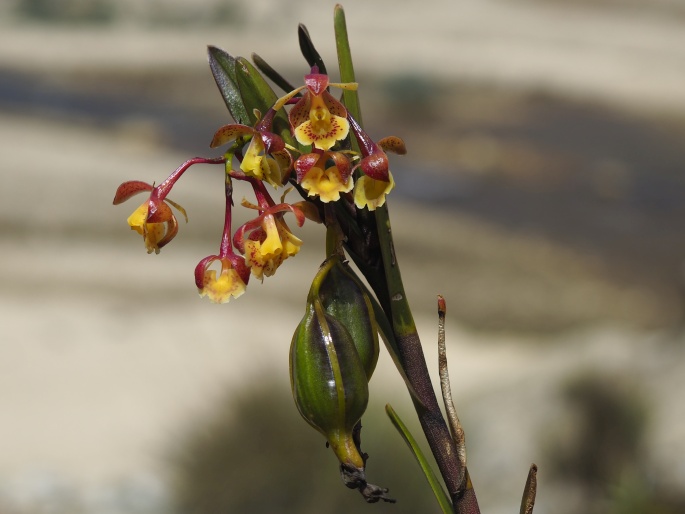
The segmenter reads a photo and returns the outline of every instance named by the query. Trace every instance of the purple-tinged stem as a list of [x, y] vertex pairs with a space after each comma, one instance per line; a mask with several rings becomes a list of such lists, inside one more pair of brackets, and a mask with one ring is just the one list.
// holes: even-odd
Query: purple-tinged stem
[[173, 172], [156, 188], [157, 194], [159, 200], [164, 200], [178, 179], [192, 166], [196, 164], [225, 164], [226, 160], [225, 157], [210, 158], [196, 157], [186, 161]]
[[225, 218], [224, 227], [220, 246], [219, 257], [221, 259], [233, 254], [231, 237], [232, 221], [232, 197], [228, 194], [226, 197]]

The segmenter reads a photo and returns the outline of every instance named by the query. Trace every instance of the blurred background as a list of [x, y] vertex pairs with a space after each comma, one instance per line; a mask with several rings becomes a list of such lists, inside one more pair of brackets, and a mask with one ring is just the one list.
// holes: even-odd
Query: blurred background
[[[223, 220], [223, 179], [217, 167], [193, 167], [170, 195], [188, 210], [190, 222], [160, 255], [149, 256], [124, 221], [138, 203], [111, 206], [116, 186], [129, 179], [159, 182], [188, 157], [219, 155], [207, 147], [216, 128], [230, 121], [205, 61], [208, 43], [245, 57], [256, 51], [295, 84], [308, 71], [297, 46], [296, 23], [304, 23], [331, 70], [335, 68], [331, 2], [207, 0], [4, 0], [0, 6], [0, 262], [0, 514], [133, 514], [247, 512], [438, 512], [415, 464], [382, 412], [387, 401], [415, 428], [410, 400], [386, 353], [382, 353], [363, 430], [369, 481], [390, 488], [398, 504], [369, 506], [340, 483], [335, 459], [321, 437], [298, 418], [289, 391], [287, 352], [311, 279], [324, 256], [322, 231], [308, 223], [298, 234], [306, 241], [302, 251], [262, 285], [253, 280], [245, 297], [218, 307], [196, 297], [192, 273], [198, 260], [217, 251]], [[447, 337], [455, 401], [468, 436], [469, 466], [483, 513], [516, 513], [529, 464], [540, 466], [537, 513], [677, 513], [685, 511], [685, 363], [683, 325], [685, 318], [685, 0], [485, 0], [347, 1], [345, 5], [365, 124], [371, 136], [401, 135], [410, 153], [390, 160], [398, 186], [389, 199], [398, 254], [430, 367], [437, 368], [435, 297], [444, 294], [448, 305]]]

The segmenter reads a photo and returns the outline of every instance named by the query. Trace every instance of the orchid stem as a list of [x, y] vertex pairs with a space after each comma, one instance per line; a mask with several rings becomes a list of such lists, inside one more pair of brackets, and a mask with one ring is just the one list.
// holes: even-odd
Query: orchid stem
[[192, 166], [196, 164], [225, 164], [227, 158], [223, 157], [211, 158], [196, 157], [186, 161], [173, 172], [157, 187], [160, 200], [163, 200], [167, 195], [173, 186], [184, 173]]

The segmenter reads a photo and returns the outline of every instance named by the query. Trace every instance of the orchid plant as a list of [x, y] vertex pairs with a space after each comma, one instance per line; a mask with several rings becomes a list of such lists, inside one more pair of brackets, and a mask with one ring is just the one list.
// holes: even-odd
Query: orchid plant
[[[299, 44], [309, 67], [302, 86], [294, 87], [259, 56], [253, 55], [254, 63], [209, 46], [209, 65], [234, 123], [218, 128], [209, 147], [225, 149], [221, 156], [189, 159], [157, 186], [136, 180], [124, 182], [116, 191], [113, 204], [119, 204], [142, 192], [148, 196], [127, 220], [130, 228], [142, 236], [148, 253], [157, 253], [177, 235], [179, 225], [174, 209], [187, 220], [186, 210], [167, 196], [188, 169], [197, 164], [220, 165], [225, 178], [225, 223], [218, 253], [201, 259], [195, 269], [195, 284], [200, 295], [216, 303], [226, 303], [244, 293], [252, 276], [260, 281], [275, 274], [287, 259], [296, 256], [304, 242], [292, 232], [286, 217], [301, 227], [306, 219], [326, 227], [326, 259], [316, 273], [305, 304], [305, 313], [292, 338], [290, 354], [291, 385], [295, 402], [302, 417], [325, 437], [338, 460], [344, 485], [359, 491], [367, 502], [394, 502], [387, 489], [370, 484], [366, 478], [366, 454], [361, 449], [361, 418], [368, 404], [368, 385], [379, 355], [379, 333], [406, 384], [422, 428], [442, 477], [441, 482], [399, 416], [388, 404], [387, 413], [419, 463], [443, 512], [479, 513], [479, 507], [467, 467], [464, 432], [452, 403], [445, 348], [445, 300], [438, 296], [438, 346], [441, 389], [446, 415], [441, 413], [403, 285], [392, 236], [387, 199], [394, 186], [387, 153], [405, 154], [405, 143], [395, 135], [375, 141], [363, 129], [343, 8], [335, 6], [334, 23], [341, 83], [331, 82], [323, 61], [304, 26], [299, 27]], [[247, 182], [254, 195], [254, 202], [242, 199], [241, 207], [255, 211], [255, 217], [235, 229], [232, 222], [234, 181]], [[536, 490], [536, 465], [531, 466], [521, 505], [521, 513], [532, 513]], [[279, 98], [264, 79], [264, 75], [285, 92]], [[368, 289], [346, 259], [352, 260], [372, 289]], [[285, 201], [293, 189], [300, 195], [298, 201]], [[334, 97], [331, 87], [342, 91], [341, 99]], [[283, 191], [277, 203], [271, 191]]]

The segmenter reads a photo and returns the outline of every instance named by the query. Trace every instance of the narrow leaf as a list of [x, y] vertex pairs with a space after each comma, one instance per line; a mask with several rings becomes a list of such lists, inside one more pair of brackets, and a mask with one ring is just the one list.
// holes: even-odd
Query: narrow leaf
[[309, 34], [308, 30], [305, 25], [299, 23], [298, 30], [298, 37], [301, 51], [308, 63], [310, 67], [317, 66], [319, 69], [319, 73], [327, 74], [326, 68], [322, 58], [314, 46]]
[[263, 116], [268, 110], [277, 100], [277, 96], [252, 64], [243, 57], [236, 57], [235, 64], [236, 83], [250, 120], [249, 125], [254, 125], [259, 121], [255, 115], [254, 110], [258, 109]]
[[[356, 82], [348, 36], [345, 15], [344, 11], [341, 5], [337, 4], [334, 11], [334, 24], [336, 45], [341, 82]], [[361, 113], [357, 91], [347, 90], [343, 90], [343, 102], [348, 110], [362, 127]]]
[[436, 474], [431, 467], [425, 456], [407, 427], [399, 417], [390, 404], [386, 404], [386, 412], [391, 421], [406, 443], [420, 466], [444, 514], [451, 514], [454, 512], [450, 501]]
[[216, 83], [227, 107], [232, 117], [237, 123], [248, 124], [250, 119], [247, 111], [243, 103], [237, 84], [235, 70], [235, 59], [225, 51], [213, 46], [208, 46], [208, 53], [209, 65]]
[[[235, 58], [235, 67], [236, 83], [250, 120], [249, 125], [254, 125], [259, 121], [253, 113], [256, 108], [263, 115], [274, 105], [278, 98], [272, 89], [256, 68], [248, 61], [242, 57]], [[283, 138], [286, 143], [292, 144], [293, 142], [287, 117], [284, 111], [280, 111], [276, 116], [274, 120], [274, 127], [273, 132], [278, 134]]]
[[291, 84], [261, 57], [257, 54], [253, 52], [252, 58], [257, 68], [272, 81], [286, 93], [288, 93], [296, 88]]

